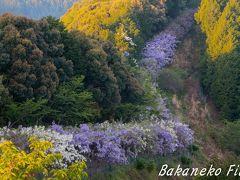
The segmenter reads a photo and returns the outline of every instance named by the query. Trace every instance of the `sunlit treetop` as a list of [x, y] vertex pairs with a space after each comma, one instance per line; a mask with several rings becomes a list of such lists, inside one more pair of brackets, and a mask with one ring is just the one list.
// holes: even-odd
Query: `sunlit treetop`
[[[116, 46], [120, 52], [128, 51], [135, 48], [141, 41], [141, 34], [144, 30], [144, 28], [148, 28], [149, 33], [150, 32], [157, 29], [156, 27], [152, 27], [160, 22], [164, 21], [165, 13], [165, 7], [164, 1], [156, 1], [128, 0], [84, 0], [80, 2], [77, 2], [68, 10], [66, 14], [61, 17], [61, 20], [69, 31], [74, 29], [81, 31], [88, 35], [97, 37], [103, 40], [110, 40], [115, 43]], [[143, 21], [145, 24], [144, 26]]]
[[202, 31], [206, 34], [207, 38], [208, 52], [211, 57], [215, 59], [220, 56], [231, 52], [236, 49], [239, 43], [240, 31], [239, 29], [240, 25], [240, 2], [237, 0], [229, 0], [228, 2], [225, 0], [202, 0], [200, 7], [198, 11], [195, 16], [197, 23], [200, 24]]

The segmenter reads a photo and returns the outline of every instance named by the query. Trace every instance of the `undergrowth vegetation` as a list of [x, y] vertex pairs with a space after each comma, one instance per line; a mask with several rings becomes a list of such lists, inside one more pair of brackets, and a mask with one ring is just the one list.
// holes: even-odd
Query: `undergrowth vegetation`
[[1, 166], [0, 173], [0, 177], [5, 180], [10, 179], [35, 179], [37, 178], [46, 179], [44, 178], [56, 180], [61, 179], [73, 179], [79, 180], [85, 177], [87, 177], [87, 173], [85, 172], [86, 166], [85, 162], [77, 162], [67, 167], [63, 168], [59, 163], [61, 160], [61, 154], [57, 153], [48, 153], [47, 151], [52, 147], [52, 143], [48, 141], [40, 140], [33, 136], [29, 138], [28, 143], [29, 143], [28, 152], [22, 150], [17, 147], [10, 141], [3, 141], [0, 145], [0, 162]]

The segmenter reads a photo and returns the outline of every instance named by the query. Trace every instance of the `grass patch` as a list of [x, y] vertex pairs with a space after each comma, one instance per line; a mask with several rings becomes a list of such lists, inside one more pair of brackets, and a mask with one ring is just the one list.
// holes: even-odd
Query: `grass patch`
[[164, 91], [171, 92], [169, 93], [182, 94], [184, 91], [184, 80], [185, 80], [187, 76], [187, 72], [180, 68], [176, 67], [169, 67], [160, 71], [158, 78], [158, 84], [160, 89]]

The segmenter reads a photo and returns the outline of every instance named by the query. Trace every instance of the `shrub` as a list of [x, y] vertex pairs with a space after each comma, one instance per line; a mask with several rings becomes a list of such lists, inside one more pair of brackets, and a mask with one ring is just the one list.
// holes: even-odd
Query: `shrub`
[[138, 158], [135, 163], [135, 166], [137, 170], [143, 170], [145, 168], [146, 164], [145, 160], [141, 158]]
[[135, 167], [137, 170], [141, 170], [145, 169], [150, 173], [155, 170], [157, 165], [156, 164], [154, 161], [145, 159], [143, 158], [137, 158], [137, 160], [135, 162]]
[[192, 162], [191, 158], [190, 158], [186, 156], [181, 156], [181, 162], [184, 166], [185, 165], [189, 166]]
[[192, 144], [189, 148], [190, 151], [195, 152], [199, 151], [199, 146], [195, 144]]
[[169, 91], [175, 93], [182, 93], [184, 89], [184, 79], [186, 75], [184, 71], [174, 68], [167, 68], [169, 69], [164, 69], [159, 72], [158, 80], [158, 84], [160, 88], [160, 89]]
[[128, 122], [132, 120], [137, 120], [141, 114], [146, 114], [147, 112], [146, 106], [136, 105], [129, 103], [125, 104], [123, 104], [119, 105], [116, 109], [116, 113], [115, 118], [124, 122]]
[[240, 135], [240, 131], [239, 130], [240, 126], [240, 122], [238, 121], [234, 122], [226, 122], [226, 124], [224, 128], [215, 132], [217, 136], [216, 135], [216, 140], [222, 148], [226, 149], [233, 152], [238, 155], [240, 155], [240, 148], [239, 150], [240, 143], [239, 139]]
[[0, 110], [0, 116], [3, 116], [4, 119], [0, 122], [1, 125], [4, 126], [8, 125], [15, 126], [22, 124], [33, 125], [38, 124], [42, 122], [43, 118], [49, 115], [55, 111], [53, 110], [47, 106], [48, 101], [45, 99], [38, 99], [40, 100], [30, 99], [25, 101], [21, 103], [13, 101], [12, 99], [8, 98], [8, 99], [5, 103], [2, 109], [2, 113]]
[[146, 168], [149, 173], [153, 172], [156, 168], [157, 170], [157, 164], [153, 161], [148, 161], [146, 165]]
[[29, 152], [27, 152], [20, 150], [10, 141], [3, 141], [0, 145], [0, 162], [1, 166], [0, 171], [0, 176], [4, 179], [31, 179], [40, 178], [63, 179], [81, 179], [87, 176], [87, 173], [83, 171], [86, 167], [85, 162], [77, 162], [73, 164], [66, 168], [56, 167], [56, 163], [61, 159], [61, 154], [57, 153], [48, 153], [48, 149], [52, 147], [52, 145], [49, 141], [39, 140], [32, 136], [29, 140]]

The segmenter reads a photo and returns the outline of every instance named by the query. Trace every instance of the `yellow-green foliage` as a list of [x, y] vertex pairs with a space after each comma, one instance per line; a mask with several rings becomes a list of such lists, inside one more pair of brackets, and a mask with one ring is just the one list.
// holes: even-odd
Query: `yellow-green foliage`
[[[83, 0], [82, 2], [78, 2], [74, 4], [72, 8], [70, 8], [68, 12], [60, 19], [64, 23], [68, 30], [75, 29], [85, 32], [88, 35], [92, 35], [100, 38], [104, 40], [114, 40], [118, 42], [116, 44], [119, 51], [124, 51], [129, 49], [128, 43], [124, 39], [123, 34], [128, 35], [130, 33], [133, 35], [138, 35], [138, 30], [135, 24], [129, 19], [124, 20], [127, 16], [128, 17], [131, 10], [136, 5], [133, 0], [100, 0], [102, 1], [96, 0]], [[135, 31], [134, 33], [128, 32], [127, 28], [124, 26], [124, 22], [119, 24], [117, 27], [114, 27], [117, 33], [114, 35], [113, 31], [111, 31], [112, 26], [113, 26], [118, 22], [122, 21], [122, 19], [132, 25], [130, 31]]]
[[195, 16], [196, 21], [201, 24], [201, 27], [202, 31], [206, 33], [206, 34], [210, 34], [212, 31], [221, 13], [220, 6], [217, 1], [218, 0], [202, 0], [198, 11]]
[[136, 24], [129, 18], [125, 18], [121, 24], [116, 28], [114, 36], [114, 40], [116, 48], [121, 52], [129, 51], [132, 45], [130, 46], [129, 42], [126, 41], [125, 37], [128, 36], [132, 37], [134, 38], [138, 36], [140, 31], [136, 26]]
[[107, 40], [110, 35], [109, 31], [106, 27], [113, 24], [117, 21], [122, 17], [126, 15], [129, 11], [130, 4], [128, 3], [132, 3], [128, 0], [117, 0], [113, 1], [105, 0], [98, 1], [94, 0], [84, 0], [84, 1], [76, 3], [73, 6], [61, 19], [64, 23], [66, 25], [67, 29], [77, 29], [83, 31], [87, 34], [96, 34], [101, 37]]
[[62, 158], [61, 154], [57, 153], [47, 153], [47, 150], [53, 146], [49, 141], [41, 141], [34, 137], [29, 139], [29, 147], [30, 151], [28, 154], [24, 151], [20, 150], [10, 141], [5, 141], [0, 144], [0, 179], [5, 180], [14, 179], [18, 180], [27, 179], [36, 179], [36, 176], [41, 177], [44, 179], [50, 179], [54, 180], [63, 179], [81, 179], [87, 176], [86, 172], [83, 171], [86, 167], [85, 162], [77, 162], [71, 165], [64, 169], [53, 168], [54, 163]]
[[[141, 24], [140, 19], [135, 17], [140, 13], [144, 14], [148, 13], [152, 13], [151, 18], [149, 15], [149, 19], [154, 18], [151, 23], [158, 23], [165, 14], [164, 7], [164, 1], [160, 1], [126, 0], [84, 0], [80, 2], [77, 2], [69, 9], [65, 15], [61, 17], [61, 20], [69, 31], [75, 29], [81, 31], [88, 35], [97, 37], [103, 40], [109, 40], [115, 43], [115, 45], [120, 52], [129, 51], [135, 49], [134, 44], [128, 39], [127, 41], [126, 37], [132, 38], [135, 43], [142, 42], [142, 39], [139, 37], [140, 35]], [[151, 27], [149, 27], [149, 32], [151, 31]], [[145, 22], [150, 20], [144, 19]]]
[[197, 23], [199, 23], [203, 32], [206, 33], [207, 38], [208, 52], [210, 56], [214, 59], [222, 55], [232, 52], [238, 46], [239, 42], [240, 33], [239, 29], [240, 25], [240, 4], [239, 0], [228, 0], [230, 1], [222, 0], [202, 0], [200, 7], [198, 11], [195, 16]]

